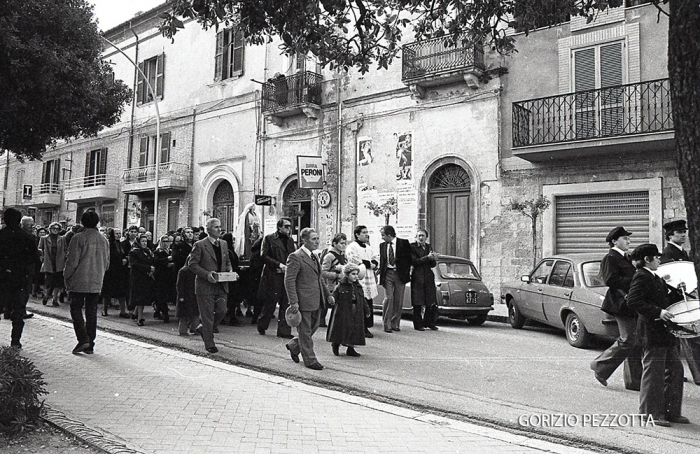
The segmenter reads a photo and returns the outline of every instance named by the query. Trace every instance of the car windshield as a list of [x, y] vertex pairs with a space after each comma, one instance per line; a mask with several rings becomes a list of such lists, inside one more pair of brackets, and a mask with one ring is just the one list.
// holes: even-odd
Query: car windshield
[[443, 262], [438, 264], [438, 270], [441, 277], [447, 279], [480, 279], [480, 277], [474, 266], [469, 263], [457, 262]]
[[600, 275], [600, 261], [583, 262], [581, 266], [582, 267], [583, 281], [587, 287], [605, 287], [604, 279]]

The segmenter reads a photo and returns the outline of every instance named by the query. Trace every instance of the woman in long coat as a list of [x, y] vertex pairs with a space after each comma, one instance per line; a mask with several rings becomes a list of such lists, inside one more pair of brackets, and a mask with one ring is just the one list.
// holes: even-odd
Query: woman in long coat
[[[237, 312], [240, 312], [240, 303], [242, 302], [243, 296], [240, 285], [240, 280], [228, 282], [229, 289], [227, 299], [227, 311], [229, 318], [228, 326], [240, 326], [241, 324], [237, 317]], [[220, 237], [226, 242], [233, 272], [239, 272], [239, 255], [235, 252], [234, 237], [229, 231]]]
[[117, 298], [119, 302], [120, 312], [119, 317], [126, 318], [130, 317], [126, 310], [126, 294], [124, 291], [125, 287], [122, 282], [124, 277], [124, 266], [122, 261], [124, 257], [113, 228], [109, 228], [107, 232], [107, 237], [110, 249], [110, 256], [109, 267], [106, 272], [103, 281], [101, 296], [103, 300], [103, 306], [102, 315], [107, 317], [109, 304], [112, 298]]
[[170, 245], [171, 237], [167, 234], [160, 237], [157, 248], [154, 252], [154, 264], [155, 270], [154, 274], [155, 286], [155, 305], [156, 303], [154, 318], [162, 318], [164, 323], [169, 323], [169, 309], [168, 304], [175, 303], [176, 293], [175, 295], [176, 277], [174, 271], [174, 264]]
[[[332, 240], [332, 246], [323, 257], [321, 267], [322, 271], [321, 274], [325, 281], [328, 288], [331, 292], [335, 290], [342, 276], [342, 268], [347, 263], [347, 259], [345, 255], [345, 250], [347, 246], [347, 236], [343, 233], [337, 233]], [[327, 307], [321, 309], [321, 316], [320, 327], [326, 327]]]
[[343, 277], [333, 293], [335, 304], [332, 309], [326, 339], [331, 344], [334, 355], [339, 356], [339, 348], [341, 344], [347, 346], [346, 356], [361, 356], [353, 347], [360, 345], [365, 345], [364, 324], [365, 314], [369, 309], [362, 286], [358, 281], [360, 269], [357, 265], [349, 263], [343, 267]]
[[46, 291], [42, 303], [46, 306], [51, 296], [53, 306], [59, 306], [59, 294], [64, 287], [63, 276], [63, 270], [65, 263], [65, 257], [66, 249], [64, 237], [60, 235], [61, 225], [57, 222], [53, 222], [49, 228], [49, 234], [41, 238], [39, 242], [39, 248], [43, 257], [41, 271], [45, 276], [45, 285]]
[[179, 324], [178, 329], [180, 335], [185, 336], [191, 334], [195, 334], [195, 331], [199, 324], [199, 311], [195, 291], [195, 281], [196, 275], [188, 269], [188, 260], [178, 272], [176, 284], [177, 292], [176, 315]]
[[137, 320], [138, 326], [143, 326], [145, 322], [143, 314], [145, 306], [150, 306], [154, 300], [154, 283], [153, 274], [155, 270], [153, 253], [148, 247], [148, 237], [144, 234], [140, 235], [129, 253], [130, 277], [130, 310], [136, 309]]
[[[438, 329], [435, 324], [437, 320], [437, 300], [435, 282], [435, 277], [432, 268], [436, 267], [436, 258], [437, 254], [433, 252], [430, 244], [426, 242], [428, 237], [427, 231], [423, 229], [419, 229], [416, 236], [417, 241], [411, 244], [412, 269], [411, 276], [411, 301], [413, 308], [413, 325], [416, 330], [423, 331], [426, 326], [432, 330]], [[422, 315], [422, 307], [425, 306], [425, 316]]]

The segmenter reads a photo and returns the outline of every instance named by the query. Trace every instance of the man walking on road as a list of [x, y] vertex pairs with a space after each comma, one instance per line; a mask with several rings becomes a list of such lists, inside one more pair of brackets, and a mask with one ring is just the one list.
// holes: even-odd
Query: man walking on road
[[262, 312], [258, 320], [257, 329], [259, 334], [264, 335], [274, 314], [275, 308], [279, 303], [279, 308], [277, 320], [277, 337], [292, 339], [291, 329], [287, 324], [285, 318], [285, 312], [288, 306], [288, 299], [285, 290], [285, 273], [288, 256], [295, 251], [296, 247], [291, 237], [292, 227], [292, 220], [286, 217], [278, 219], [276, 232], [264, 237], [261, 248], [261, 258], [264, 265], [258, 291], [258, 298], [262, 300], [263, 307]]
[[11, 208], [6, 208], [3, 214], [3, 220], [6, 226], [0, 230], [0, 297], [4, 306], [9, 313], [12, 322], [11, 341], [11, 346], [18, 348], [23, 347], [20, 341], [23, 332], [27, 301], [23, 298], [24, 286], [30, 285], [29, 276], [30, 270], [33, 272], [37, 258], [37, 245], [31, 236], [21, 229], [20, 224], [22, 215], [18, 210]]
[[[70, 296], [70, 311], [75, 333], [78, 343], [73, 350], [73, 354], [82, 353], [93, 354], [97, 324], [97, 307], [105, 273], [109, 267], [110, 249], [108, 241], [98, 230], [99, 216], [95, 211], [86, 211], [81, 218], [82, 230], [75, 234], [70, 243], [63, 272], [66, 288]], [[85, 318], [83, 318], [83, 306], [85, 310]]]
[[294, 363], [299, 361], [299, 354], [301, 353], [305, 367], [321, 371], [324, 367], [318, 362], [314, 350], [312, 337], [319, 325], [321, 309], [327, 304], [331, 306], [335, 303], [327, 288], [321, 274], [321, 268], [319, 260], [313, 251], [319, 247], [319, 234], [312, 228], [303, 228], [300, 234], [301, 248], [289, 255], [284, 283], [289, 302], [290, 310], [294, 313], [301, 311], [301, 322], [298, 328], [298, 337], [293, 338], [286, 346]]
[[208, 236], [194, 244], [189, 260], [189, 270], [195, 274], [195, 292], [200, 313], [201, 327], [201, 333], [206, 350], [210, 353], [217, 353], [218, 350], [214, 342], [214, 325], [218, 326], [224, 318], [227, 308], [228, 282], [219, 282], [217, 274], [221, 272], [231, 272], [232, 268], [226, 243], [220, 239], [222, 229], [220, 220], [216, 218], [210, 218], [207, 222], [206, 227]]
[[410, 280], [411, 256], [411, 247], [408, 240], [397, 238], [395, 230], [392, 226], [387, 225], [381, 228], [380, 233], [384, 242], [380, 245], [380, 284], [385, 288], [385, 297], [383, 303], [383, 327], [385, 332], [400, 331], [400, 323], [404, 296], [405, 286]]

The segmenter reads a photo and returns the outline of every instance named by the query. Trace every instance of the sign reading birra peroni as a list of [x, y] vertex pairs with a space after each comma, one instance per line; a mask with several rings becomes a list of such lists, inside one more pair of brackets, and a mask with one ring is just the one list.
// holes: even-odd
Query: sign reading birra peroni
[[299, 184], [299, 188], [312, 189], [322, 189], [324, 184], [322, 158], [314, 156], [297, 156], [297, 171]]

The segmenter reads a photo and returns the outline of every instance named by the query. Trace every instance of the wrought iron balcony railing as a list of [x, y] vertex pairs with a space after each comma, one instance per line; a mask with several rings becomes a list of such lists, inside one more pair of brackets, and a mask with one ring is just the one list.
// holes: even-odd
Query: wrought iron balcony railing
[[512, 131], [513, 147], [550, 144], [590, 139], [596, 139], [673, 130], [673, 122], [668, 78], [656, 80], [523, 101], [514, 102], [512, 108]]
[[[123, 182], [126, 184], [150, 182], [154, 182], [156, 165], [149, 165], [140, 167], [124, 170], [122, 177]], [[186, 180], [189, 175], [189, 169], [188, 165], [174, 162], [161, 163], [159, 167], [159, 179], [178, 177], [184, 178]]]
[[277, 78], [270, 79], [263, 85], [262, 96], [262, 108], [263, 112], [271, 112], [308, 103], [317, 105], [321, 105], [322, 79], [322, 75], [308, 71], [304, 71], [290, 76], [281, 76]]
[[404, 45], [402, 49], [402, 81], [406, 83], [429, 76], [441, 74], [461, 69], [473, 68], [484, 69], [484, 58], [483, 49], [479, 46], [466, 46], [458, 39], [455, 46], [448, 46], [449, 35], [422, 41], [418, 41]]
[[114, 175], [99, 174], [97, 175], [91, 175], [65, 180], [63, 183], [64, 190], [80, 189], [86, 187], [113, 185], [118, 185], [118, 177]]
[[41, 194], [56, 194], [60, 192], [60, 188], [58, 183], [43, 183], [39, 185], [38, 189], [38, 193]]

